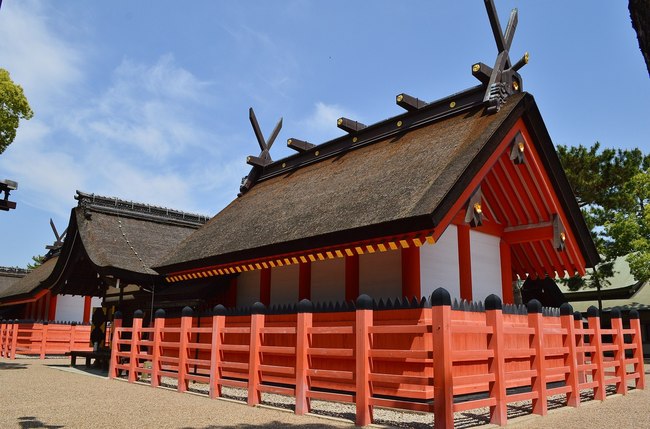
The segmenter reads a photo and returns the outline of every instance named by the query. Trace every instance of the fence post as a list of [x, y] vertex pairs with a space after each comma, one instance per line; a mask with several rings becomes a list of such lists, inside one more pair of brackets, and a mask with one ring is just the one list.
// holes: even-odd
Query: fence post
[[223, 305], [220, 304], [214, 307], [213, 312], [212, 328], [211, 347], [210, 381], [209, 390], [209, 395], [211, 399], [217, 398], [222, 396], [222, 384], [221, 386], [222, 372], [221, 366], [222, 360], [221, 356], [222, 342], [222, 332], [225, 327], [226, 309]]
[[248, 390], [247, 403], [251, 406], [258, 405], [261, 401], [261, 393], [259, 389], [261, 380], [260, 367], [260, 356], [261, 334], [261, 330], [264, 326], [265, 318], [264, 314], [266, 307], [261, 302], [257, 302], [252, 306], [251, 313], [250, 340], [249, 349], [249, 365]]
[[544, 350], [544, 324], [541, 304], [538, 300], [534, 299], [527, 304], [529, 327], [534, 329], [532, 347], [535, 353], [533, 357], [532, 365], [536, 375], [533, 379], [531, 388], [533, 392], [537, 392], [538, 397], [532, 400], [532, 413], [544, 416], [548, 410], [546, 378], [546, 362]]
[[590, 341], [590, 346], [594, 347], [595, 351], [591, 353], [591, 363], [596, 365], [596, 369], [592, 371], [592, 377], [594, 382], [598, 382], [594, 389], [594, 398], [600, 400], [604, 400], [606, 396], [604, 369], [604, 363], [602, 347], [602, 337], [599, 310], [594, 306], [590, 306], [587, 312], [589, 329], [594, 331]]
[[578, 380], [580, 384], [586, 383], [586, 372], [583, 366], [585, 363], [585, 354], [584, 349], [585, 343], [584, 338], [585, 336], [582, 330], [584, 329], [582, 319], [582, 315], [579, 311], [575, 311], [573, 317], [574, 315], [574, 329], [580, 333], [576, 337], [577, 363], [579, 369], [578, 372]]
[[623, 327], [620, 308], [616, 307], [610, 311], [611, 330], [615, 331], [613, 341], [617, 345], [617, 350], [614, 359], [617, 361], [618, 365], [616, 369], [616, 377], [620, 379], [616, 384], [616, 393], [619, 394], [626, 395], [627, 391], [627, 385], [626, 374], [627, 374], [625, 358], [625, 345], [623, 333]]
[[189, 337], [192, 324], [192, 319], [193, 311], [191, 307], [187, 306], [182, 309], [180, 331], [179, 353], [178, 372], [178, 381], [177, 390], [180, 392], [184, 392], [188, 390], [189, 386], [189, 380], [187, 380], [188, 366], [187, 362], [189, 353]]
[[571, 391], [566, 393], [567, 403], [568, 406], [577, 407], [580, 403], [580, 396], [577, 353], [574, 315], [572, 306], [567, 303], [563, 303], [560, 307], [560, 318], [562, 328], [567, 331], [562, 345], [569, 351], [565, 356], [564, 365], [569, 367], [569, 371], [565, 376], [565, 384], [571, 388]]
[[369, 328], [373, 323], [373, 305], [372, 298], [367, 295], [363, 294], [356, 299], [356, 323], [355, 327], [356, 341], [355, 353], [356, 359], [356, 425], [359, 426], [365, 426], [373, 422], [373, 408], [370, 402], [371, 393], [370, 386], [369, 375], [371, 371], [370, 356], [370, 346]]
[[313, 320], [313, 304], [309, 299], [304, 299], [299, 302], [296, 323], [296, 395], [295, 415], [303, 415], [310, 411], [310, 400], [307, 396], [307, 392], [310, 388], [308, 375], [309, 363], [308, 353], [309, 347], [309, 330], [312, 326]]
[[453, 379], [452, 368], [453, 364], [451, 334], [451, 298], [448, 291], [443, 288], [438, 288], [431, 295], [432, 315], [433, 347], [434, 381], [434, 429], [453, 428], [454, 424], [453, 403]]
[[488, 360], [488, 369], [489, 373], [494, 374], [495, 380], [489, 383], [489, 396], [497, 401], [495, 405], [490, 407], [490, 423], [504, 426], [507, 422], [507, 402], [506, 397], [505, 374], [503, 324], [502, 303], [501, 299], [497, 295], [491, 294], [485, 300], [486, 325], [492, 327], [492, 332], [488, 337], [488, 349], [493, 351], [493, 357]]
[[111, 343], [111, 357], [109, 365], [109, 378], [112, 379], [118, 376], [117, 372], [120, 370], [116, 367], [119, 363], [119, 358], [118, 354], [119, 350], [119, 345], [118, 341], [122, 332], [121, 333], [122, 321], [122, 314], [119, 310], [114, 313], [113, 321], [111, 325], [112, 336]]
[[129, 368], [128, 381], [131, 383], [135, 382], [137, 378], [138, 357], [140, 349], [140, 341], [141, 331], [144, 314], [142, 310], [137, 310], [134, 312], [133, 319], [130, 346]]
[[633, 358], [635, 361], [634, 365], [635, 371], [639, 376], [636, 380], [635, 387], [638, 389], [645, 389], [645, 377], [644, 360], [642, 339], [639, 315], [638, 310], [632, 309], [629, 314], [630, 318], [630, 328], [634, 330], [634, 339], [636, 346], [633, 353]]
[[71, 322], [69, 333], [70, 334], [69, 341], [69, 351], [71, 352], [75, 349], [75, 345], [76, 329], [77, 323], [75, 322]]
[[160, 359], [161, 355], [161, 349], [162, 333], [165, 323], [165, 311], [162, 309], [158, 309], [155, 313], [153, 340], [152, 361], [152, 366], [151, 387], [157, 387], [160, 385], [161, 377], [160, 375], [161, 367]]
[[48, 325], [48, 321], [43, 321], [41, 325], [41, 335], [40, 354], [39, 358], [42, 360], [45, 359], [47, 343]]
[[4, 357], [5, 339], [6, 320], [2, 319], [4, 320], [0, 320], [0, 357]]
[[20, 324], [19, 323], [18, 319], [16, 319], [15, 321], [14, 319], [12, 334], [11, 345], [10, 356], [11, 360], [15, 360], [16, 358], [16, 352], [18, 333]]

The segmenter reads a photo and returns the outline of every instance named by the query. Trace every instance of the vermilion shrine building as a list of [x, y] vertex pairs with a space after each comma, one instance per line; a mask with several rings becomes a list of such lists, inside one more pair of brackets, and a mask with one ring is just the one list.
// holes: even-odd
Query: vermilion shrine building
[[[253, 169], [244, 182], [240, 196], [186, 240], [156, 268], [172, 284], [212, 283], [224, 276], [231, 278], [228, 305], [285, 304], [308, 298], [314, 301], [351, 300], [364, 293], [376, 298], [429, 295], [437, 287], [446, 287], [454, 298], [481, 299], [494, 292], [512, 303], [514, 280], [584, 274], [586, 267], [592, 267], [599, 258], [532, 95], [521, 92], [518, 74], [508, 84], [513, 95], [486, 102], [486, 86], [479, 86], [429, 104], [401, 93], [396, 102], [408, 112], [369, 126], [341, 117], [337, 124], [348, 134], [317, 146], [294, 138], [287, 141], [299, 153], [284, 159], [272, 162], [268, 150], [280, 127], [276, 128], [270, 143], [264, 142], [251, 109], [251, 117], [262, 152], [259, 157], [248, 157]], [[473, 72], [480, 80], [486, 65], [476, 64]]]

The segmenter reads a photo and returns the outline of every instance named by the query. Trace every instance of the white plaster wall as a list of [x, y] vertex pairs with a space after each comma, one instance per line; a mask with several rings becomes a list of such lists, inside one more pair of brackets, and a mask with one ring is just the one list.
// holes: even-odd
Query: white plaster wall
[[255, 271], [242, 272], [237, 279], [237, 297], [236, 306], [249, 306], [260, 300], [260, 270], [253, 270]]
[[457, 229], [455, 225], [449, 225], [436, 243], [432, 245], [427, 243], [420, 247], [421, 292], [423, 296], [430, 296], [433, 291], [439, 287], [444, 287], [450, 294], [452, 298], [460, 298], [460, 285]]
[[500, 238], [471, 230], [470, 235], [471, 262], [472, 268], [472, 295], [474, 300], [484, 300], [489, 294], [495, 294], [502, 297], [501, 282], [500, 249], [499, 248]]
[[273, 305], [294, 303], [298, 301], [299, 265], [298, 264], [272, 268], [271, 271], [270, 304]]
[[[55, 319], [59, 321], [82, 322], [83, 320], [85, 298], [84, 296], [62, 295], [58, 295], [57, 298]], [[101, 300], [97, 298], [94, 298], [90, 306], [101, 306]]]
[[360, 294], [366, 294], [374, 298], [392, 298], [401, 297], [402, 293], [401, 251], [397, 250], [383, 252], [367, 253], [359, 256], [359, 286]]
[[312, 262], [311, 267], [311, 300], [314, 302], [345, 301], [345, 258], [335, 258], [321, 261]]

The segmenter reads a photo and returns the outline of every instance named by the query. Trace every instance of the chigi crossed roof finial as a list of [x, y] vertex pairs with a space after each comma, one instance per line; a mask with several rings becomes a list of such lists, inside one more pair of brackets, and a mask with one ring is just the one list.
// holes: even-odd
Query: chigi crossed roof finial
[[523, 87], [521, 77], [517, 71], [527, 63], [529, 56], [526, 52], [523, 57], [512, 66], [509, 55], [510, 49], [518, 21], [518, 9], [512, 9], [505, 33], [503, 33], [493, 0], [484, 0], [490, 22], [498, 50], [498, 55], [493, 68], [479, 62], [472, 66], [472, 74], [486, 86], [484, 101], [488, 103], [488, 111], [492, 113], [497, 112], [508, 96], [522, 91]]
[[248, 175], [242, 179], [239, 196], [243, 195], [245, 193], [254, 185], [258, 178], [263, 167], [271, 163], [270, 149], [278, 135], [282, 127], [283, 118], [280, 118], [267, 142], [263, 136], [252, 106], [249, 110], [249, 117], [252, 127], [261, 150], [260, 155], [256, 157], [251, 155], [247, 157], [247, 163], [253, 167]]

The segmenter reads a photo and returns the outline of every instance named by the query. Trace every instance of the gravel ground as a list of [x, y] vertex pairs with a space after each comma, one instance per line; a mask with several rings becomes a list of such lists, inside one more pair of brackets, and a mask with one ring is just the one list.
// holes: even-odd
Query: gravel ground
[[[312, 401], [313, 415], [297, 417], [293, 413], [294, 399], [283, 395], [263, 394], [263, 404], [275, 408], [263, 407], [251, 408], [241, 403], [207, 399], [207, 385], [196, 383], [190, 384], [190, 391], [197, 394], [181, 394], [169, 389], [153, 389], [146, 385], [109, 380], [101, 376], [88, 376], [88, 372], [68, 368], [69, 359], [48, 359], [44, 361], [25, 359], [10, 361], [2, 359], [0, 363], [0, 428], [115, 428], [148, 427], [194, 429], [229, 428], [314, 428], [353, 427], [354, 405], [319, 401]], [[530, 401], [510, 404], [508, 408], [509, 428], [604, 427], [614, 424], [621, 428], [650, 428], [650, 388], [644, 391], [632, 391], [626, 396], [615, 396], [610, 388], [606, 402], [593, 401], [591, 392], [585, 391], [581, 395], [584, 402], [578, 409], [564, 407], [564, 395], [549, 398], [549, 414], [544, 418], [530, 415]], [[432, 427], [433, 417], [431, 413], [414, 413], [383, 409], [375, 409], [375, 426], [419, 429]], [[491, 428], [487, 408], [455, 414], [455, 427], [460, 428], [480, 427]], [[224, 388], [224, 397], [237, 401], [245, 401], [244, 389]], [[175, 389], [175, 379], [163, 379], [164, 385]]]

